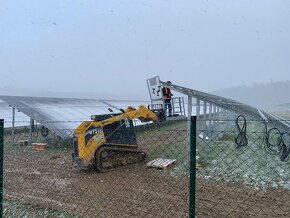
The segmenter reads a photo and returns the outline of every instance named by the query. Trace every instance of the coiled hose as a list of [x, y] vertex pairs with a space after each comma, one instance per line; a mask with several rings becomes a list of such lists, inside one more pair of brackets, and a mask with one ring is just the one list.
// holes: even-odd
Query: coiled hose
[[266, 129], [266, 132], [265, 143], [268, 149], [273, 153], [280, 155], [280, 160], [283, 161], [287, 160], [290, 152], [290, 133], [282, 132], [277, 128], [275, 127], [270, 129], [267, 131]]
[[236, 148], [238, 148], [243, 147], [248, 145], [248, 142], [246, 133], [246, 129], [247, 125], [245, 117], [243, 115], [239, 115], [235, 121], [238, 133], [237, 137], [235, 139]]

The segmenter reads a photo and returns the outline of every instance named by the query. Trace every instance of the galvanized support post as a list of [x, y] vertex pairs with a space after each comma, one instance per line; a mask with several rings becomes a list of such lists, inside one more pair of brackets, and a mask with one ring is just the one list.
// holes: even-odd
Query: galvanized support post
[[211, 122], [212, 118], [212, 103], [209, 103], [209, 119]]
[[227, 110], [225, 109], [223, 109], [223, 118], [222, 116], [223, 121], [226, 121], [227, 119]]
[[188, 116], [187, 120], [190, 121], [190, 118], [192, 114], [192, 97], [190, 96], [188, 96]]
[[30, 146], [32, 142], [32, 134], [34, 130], [34, 121], [31, 117], [30, 119], [30, 127], [29, 138], [29, 142]]
[[196, 110], [197, 124], [197, 128], [199, 131], [200, 127], [200, 99], [198, 98], [196, 98]]
[[218, 125], [218, 120], [217, 122], [218, 118], [218, 107], [215, 105], [214, 104], [213, 111], [213, 115], [214, 113], [213, 118], [213, 126], [212, 137], [215, 138], [217, 134], [219, 126]]
[[[190, 134], [190, 132], [191, 123], [192, 107], [192, 97], [190, 96], [188, 96], [188, 107], [187, 111], [188, 109], [187, 120], [187, 129]], [[188, 135], [188, 141], [187, 145], [188, 145], [187, 147], [187, 151], [189, 155], [188, 154], [189, 161], [190, 159], [190, 135], [189, 133]]]
[[204, 101], [203, 110], [203, 138], [205, 139], [207, 136], [208, 135], [206, 122], [207, 118], [207, 102]]
[[203, 110], [203, 120], [206, 121], [207, 117], [206, 119], [207, 116], [206, 112], [207, 114], [207, 102], [204, 101]]
[[15, 130], [15, 109], [13, 106], [12, 111], [12, 145], [16, 144], [15, 143], [15, 134], [14, 136]]
[[212, 105], [213, 107], [212, 103], [209, 103], [209, 135], [210, 139], [212, 136], [214, 121], [214, 114], [212, 112]]
[[4, 149], [4, 121], [2, 118], [0, 121], [0, 204], [1, 202], [0, 209], [0, 218], [4, 217], [3, 216], [3, 163], [4, 155], [3, 156]]
[[196, 101], [196, 112], [197, 122], [200, 118], [200, 99], [197, 98]]
[[181, 98], [179, 96], [178, 100], [179, 106], [179, 112], [182, 117], [183, 114], [181, 102]]
[[195, 209], [196, 199], [196, 116], [192, 116], [190, 119], [191, 124], [190, 127], [190, 176], [189, 199], [189, 218], [193, 218], [195, 217], [195, 213], [196, 207]]
[[183, 115], [186, 116], [185, 110], [185, 106], [184, 99], [182, 96], [181, 100], [182, 98], [183, 111]]

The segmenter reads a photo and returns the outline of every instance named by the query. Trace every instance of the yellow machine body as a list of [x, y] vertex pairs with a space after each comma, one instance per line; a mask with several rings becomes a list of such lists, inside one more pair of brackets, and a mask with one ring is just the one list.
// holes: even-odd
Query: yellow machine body
[[[154, 122], [159, 122], [159, 117], [145, 106], [141, 105], [136, 109], [129, 107], [120, 114], [100, 121], [94, 121], [96, 120], [82, 122], [73, 132], [74, 147], [73, 160], [77, 163], [78, 167], [82, 169], [86, 169], [91, 166], [98, 164], [98, 159], [100, 159], [100, 164], [102, 164], [101, 157], [113, 152], [117, 153], [118, 151], [122, 152], [127, 155], [129, 153], [136, 152], [137, 145], [124, 144], [120, 143], [109, 144], [105, 135], [104, 131], [104, 127], [110, 124], [124, 120], [140, 119], [143, 122], [153, 121]], [[98, 154], [98, 150], [102, 147], [106, 146], [107, 151], [102, 151], [103, 153]]]

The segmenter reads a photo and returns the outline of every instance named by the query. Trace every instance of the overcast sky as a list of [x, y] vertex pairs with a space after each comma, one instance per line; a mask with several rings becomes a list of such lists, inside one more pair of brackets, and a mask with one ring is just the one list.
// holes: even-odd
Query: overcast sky
[[257, 83], [268, 83], [272, 81], [290, 80], [290, 1], [243, 0], [239, 1], [225, 0], [214, 1], [210, 0], [196, 1], [121, 0], [117, 1], [102, 0], [72, 1], [60, 0], [34, 1], [0, 1], [0, 65], [1, 87], [33, 88], [38, 90], [68, 92], [120, 93], [128, 94], [133, 93], [137, 96], [148, 96], [146, 79], [159, 75], [162, 80], [170, 80], [174, 83], [203, 91], [210, 91], [222, 88]]

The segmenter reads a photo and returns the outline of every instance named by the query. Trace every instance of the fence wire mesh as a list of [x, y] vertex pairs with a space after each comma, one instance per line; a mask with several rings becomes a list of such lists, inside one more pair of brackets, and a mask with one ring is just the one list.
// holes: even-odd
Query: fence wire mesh
[[[99, 167], [108, 172], [98, 172], [95, 157], [91, 157], [91, 150], [85, 146], [83, 155], [87, 158], [87, 170], [81, 170], [79, 164], [72, 161], [75, 143], [72, 129], [65, 129], [71, 136], [67, 138], [63, 138], [39, 125], [34, 127], [33, 131], [27, 126], [18, 126], [12, 134], [11, 128], [5, 128], [4, 133], [4, 217], [185, 217], [189, 217], [189, 157], [187, 123], [183, 121], [169, 121], [156, 125], [152, 124], [136, 126], [129, 131], [124, 127], [112, 132], [106, 132], [106, 145], [127, 144], [129, 148], [144, 152], [139, 158], [146, 156], [145, 160], [132, 164], [134, 160], [125, 152], [118, 154], [107, 150], [99, 155]], [[245, 121], [238, 113], [225, 116], [200, 117], [197, 121], [197, 137], [196, 159], [197, 163], [196, 184], [196, 217], [290, 217], [290, 167], [288, 157], [290, 151], [289, 134], [281, 129], [276, 129], [263, 121], [245, 117]], [[174, 164], [162, 169], [147, 167], [147, 163], [158, 158], [177, 160]], [[82, 142], [92, 138], [99, 132], [94, 130], [83, 136], [77, 135]], [[107, 158], [112, 156], [116, 162], [110, 163]], [[115, 168], [117, 165], [131, 165]]]
[[[146, 153], [146, 159], [139, 163], [121, 167], [111, 170], [112, 165], [123, 165], [125, 160], [130, 158], [126, 152], [116, 155], [111, 151], [107, 150], [101, 154], [102, 162], [101, 167], [108, 168], [108, 172], [96, 172], [94, 162], [94, 158], [89, 160], [90, 165], [87, 170], [82, 170], [72, 160], [73, 145], [74, 141], [72, 137], [63, 139], [49, 131], [43, 131], [41, 126], [35, 127], [32, 133], [29, 127], [18, 127], [12, 136], [11, 129], [5, 129], [4, 168], [4, 217], [186, 217], [188, 213], [188, 175], [187, 136], [186, 126], [184, 122], [169, 122], [157, 126], [153, 124], [139, 126], [133, 128], [134, 132], [129, 132], [125, 129], [120, 128], [117, 132], [106, 133], [108, 143], [119, 144], [139, 145], [134, 149]], [[164, 169], [160, 169], [147, 167], [145, 163], [158, 158], [177, 160], [175, 164]], [[107, 160], [109, 155], [114, 155], [114, 164], [110, 165]], [[82, 148], [87, 148], [85, 155], [90, 156], [90, 148], [85, 146]], [[80, 134], [80, 140], [86, 141], [90, 135], [86, 134], [83, 139]], [[14, 146], [12, 142], [14, 137]]]
[[218, 119], [214, 120], [202, 119], [199, 120], [197, 135], [197, 164], [198, 168], [196, 176], [197, 178], [197, 206], [196, 217], [290, 217], [290, 165], [288, 159], [290, 148], [290, 141], [289, 134], [281, 129], [279, 131], [273, 126], [262, 120], [257, 120], [237, 114], [233, 114], [226, 119]]

